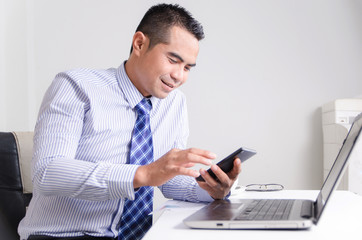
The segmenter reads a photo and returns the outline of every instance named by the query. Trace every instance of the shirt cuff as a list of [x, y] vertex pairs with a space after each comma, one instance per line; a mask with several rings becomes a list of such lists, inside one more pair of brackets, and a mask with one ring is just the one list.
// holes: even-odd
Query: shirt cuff
[[138, 169], [139, 165], [124, 164], [121, 164], [117, 165], [113, 165], [111, 168], [109, 176], [109, 190], [111, 199], [127, 198], [131, 200], [134, 200], [135, 196], [135, 190], [133, 186], [134, 177], [137, 169]]
[[211, 202], [215, 200], [208, 194], [208, 192], [203, 189], [197, 184], [196, 185], [196, 191], [197, 199], [202, 202]]
[[[198, 200], [204, 202], [211, 202], [215, 200], [215, 199], [212, 198], [208, 193], [208, 192], [203, 189], [198, 185], [196, 185], [196, 192]], [[230, 197], [231, 193], [231, 191], [227, 194], [228, 195], [224, 197], [224, 199], [228, 199]]]

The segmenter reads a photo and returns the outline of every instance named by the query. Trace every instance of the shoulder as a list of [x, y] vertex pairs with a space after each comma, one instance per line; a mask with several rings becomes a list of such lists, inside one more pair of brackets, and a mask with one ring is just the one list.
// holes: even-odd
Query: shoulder
[[168, 102], [177, 103], [182, 103], [186, 102], [186, 97], [185, 95], [181, 90], [177, 89], [173, 91], [167, 96], [166, 100], [170, 101]]
[[90, 85], [105, 86], [117, 83], [115, 75], [116, 71], [114, 68], [97, 70], [93, 69], [83, 68], [77, 68], [79, 69], [75, 69], [62, 72], [57, 74], [54, 81], [63, 81], [78, 85], [87, 85], [92, 84]]
[[186, 104], [186, 98], [183, 92], [182, 92], [178, 89], [177, 89], [173, 91], [164, 99], [159, 99], [155, 98], [155, 99], [156, 100], [151, 102], [156, 105], [153, 106], [161, 112], [168, 113], [173, 113], [181, 112], [185, 111], [187, 107]]
[[166, 108], [172, 108], [180, 110], [186, 107], [186, 97], [184, 93], [181, 90], [177, 89], [173, 91], [166, 97], [167, 98], [161, 100], [161, 101]]

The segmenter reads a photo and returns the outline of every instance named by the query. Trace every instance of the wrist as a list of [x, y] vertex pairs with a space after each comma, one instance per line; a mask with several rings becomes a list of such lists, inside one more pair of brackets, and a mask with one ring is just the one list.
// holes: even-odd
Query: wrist
[[147, 184], [147, 175], [146, 166], [148, 165], [141, 165], [143, 166], [139, 166], [136, 171], [134, 176], [133, 185], [134, 189], [140, 188], [140, 187], [148, 185]]

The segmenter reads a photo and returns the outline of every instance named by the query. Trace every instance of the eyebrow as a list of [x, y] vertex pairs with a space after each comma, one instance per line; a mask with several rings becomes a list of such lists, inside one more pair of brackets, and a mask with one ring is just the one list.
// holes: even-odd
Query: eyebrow
[[[183, 58], [179, 55], [176, 53], [172, 52], [168, 52], [168, 56], [169, 55], [178, 59], [179, 59], [179, 61], [183, 63], [185, 62]], [[186, 64], [191, 67], [195, 67], [196, 65], [196, 63], [192, 64]]]

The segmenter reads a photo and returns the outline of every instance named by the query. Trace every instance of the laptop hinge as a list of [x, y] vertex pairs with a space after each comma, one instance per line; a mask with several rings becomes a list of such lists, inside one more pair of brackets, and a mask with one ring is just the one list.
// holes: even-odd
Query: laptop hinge
[[318, 201], [317, 200], [313, 202], [313, 221], [316, 221], [318, 210]]
[[313, 216], [314, 218], [314, 208], [313, 204], [314, 205], [312, 201], [306, 200], [307, 201], [303, 201], [300, 215], [302, 218], [311, 219]]

